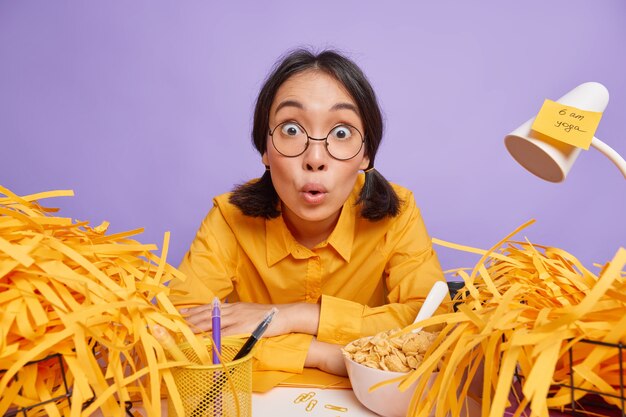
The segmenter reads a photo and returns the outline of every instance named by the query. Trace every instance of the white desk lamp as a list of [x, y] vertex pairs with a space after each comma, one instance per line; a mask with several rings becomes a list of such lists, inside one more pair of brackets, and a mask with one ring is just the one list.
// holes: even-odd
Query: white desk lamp
[[[553, 182], [560, 182], [564, 180], [579, 154], [581, 149], [531, 130], [535, 117], [533, 117], [505, 137], [505, 144], [509, 152], [517, 162], [529, 171], [542, 179]], [[595, 82], [588, 82], [578, 86], [556, 101], [559, 103], [588, 111], [603, 112], [608, 104], [609, 98], [608, 90], [602, 84]], [[626, 178], [626, 161], [614, 150], [594, 136], [590, 144], [610, 159]]]

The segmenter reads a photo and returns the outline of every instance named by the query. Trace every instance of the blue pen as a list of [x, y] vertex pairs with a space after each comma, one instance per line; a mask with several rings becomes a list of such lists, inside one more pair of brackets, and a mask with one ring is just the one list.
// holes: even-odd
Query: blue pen
[[221, 317], [220, 302], [218, 297], [215, 297], [213, 301], [212, 314], [212, 337], [214, 345], [214, 351], [212, 355], [212, 364], [219, 364], [220, 360], [217, 353], [221, 354]]

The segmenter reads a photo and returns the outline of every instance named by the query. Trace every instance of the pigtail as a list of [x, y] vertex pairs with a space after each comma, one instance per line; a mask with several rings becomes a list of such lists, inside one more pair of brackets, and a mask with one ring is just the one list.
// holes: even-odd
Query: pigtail
[[389, 182], [376, 170], [373, 167], [365, 171], [365, 181], [360, 193], [357, 203], [362, 205], [361, 212], [362, 217], [372, 221], [380, 220], [386, 217], [394, 217], [399, 214], [401, 201]]
[[280, 214], [280, 210], [278, 209], [279, 197], [273, 185], [269, 169], [267, 169], [261, 178], [242, 184], [236, 186], [233, 190], [229, 198], [229, 202], [239, 208], [244, 215], [255, 217], [263, 217], [267, 219], [277, 218]]

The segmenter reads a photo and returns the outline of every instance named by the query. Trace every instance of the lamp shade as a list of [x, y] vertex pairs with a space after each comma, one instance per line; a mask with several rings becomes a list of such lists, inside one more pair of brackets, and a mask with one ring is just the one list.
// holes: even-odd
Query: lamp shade
[[[542, 179], [553, 182], [560, 182], [564, 180], [582, 149], [530, 130], [535, 118], [534, 116], [505, 137], [505, 147], [517, 162], [529, 171]], [[604, 112], [609, 100], [608, 90], [602, 84], [595, 82], [588, 82], [578, 86], [557, 100], [558, 103], [593, 112]]]

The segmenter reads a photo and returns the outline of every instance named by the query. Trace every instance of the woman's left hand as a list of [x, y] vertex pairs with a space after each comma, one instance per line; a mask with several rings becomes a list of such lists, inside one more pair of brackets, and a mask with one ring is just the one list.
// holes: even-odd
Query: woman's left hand
[[305, 367], [314, 367], [326, 372], [342, 376], [347, 376], [347, 371], [341, 350], [341, 346], [323, 342], [320, 342], [315, 339], [313, 339], [308, 351], [305, 363]]

